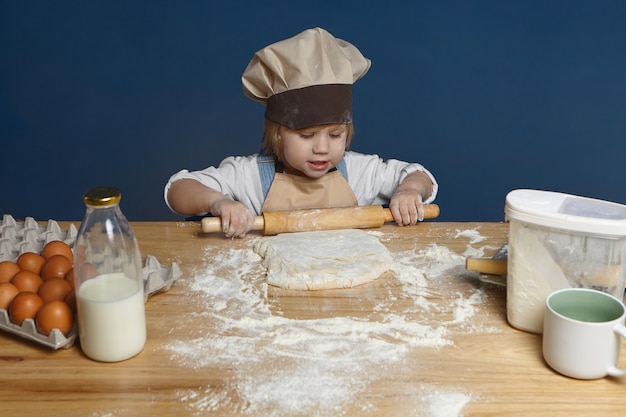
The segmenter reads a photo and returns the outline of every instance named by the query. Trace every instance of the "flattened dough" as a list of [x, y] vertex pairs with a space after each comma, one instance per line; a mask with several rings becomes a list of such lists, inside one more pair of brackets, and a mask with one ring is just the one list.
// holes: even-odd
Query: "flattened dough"
[[389, 251], [374, 235], [358, 229], [288, 233], [263, 238], [256, 242], [253, 250], [263, 258], [263, 264], [267, 269], [267, 280], [268, 284], [287, 289], [304, 290], [315, 290], [349, 288], [364, 284], [375, 280], [392, 267], [392, 257]]

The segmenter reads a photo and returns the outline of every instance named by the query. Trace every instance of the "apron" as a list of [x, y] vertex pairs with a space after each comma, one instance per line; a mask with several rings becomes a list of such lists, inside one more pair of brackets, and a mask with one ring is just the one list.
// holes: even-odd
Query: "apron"
[[354, 193], [340, 171], [334, 170], [318, 179], [275, 172], [274, 177], [262, 207], [262, 212], [302, 209], [350, 207], [357, 206], [358, 202]]

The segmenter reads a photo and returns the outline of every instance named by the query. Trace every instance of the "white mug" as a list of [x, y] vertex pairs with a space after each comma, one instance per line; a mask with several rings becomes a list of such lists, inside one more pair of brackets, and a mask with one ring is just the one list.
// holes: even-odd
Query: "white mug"
[[553, 292], [547, 297], [543, 331], [543, 356], [548, 365], [560, 374], [579, 379], [595, 379], [607, 376], [626, 376], [626, 370], [617, 368], [620, 352], [622, 337], [626, 338], [625, 320], [626, 316], [626, 308], [620, 300], [607, 293], [591, 289], [577, 288], [569, 288]]

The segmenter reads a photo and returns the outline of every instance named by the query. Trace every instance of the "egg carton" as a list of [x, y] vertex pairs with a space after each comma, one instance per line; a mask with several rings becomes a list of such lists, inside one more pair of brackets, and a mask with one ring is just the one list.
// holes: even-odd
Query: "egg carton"
[[49, 335], [47, 336], [37, 331], [34, 320], [30, 318], [25, 319], [21, 326], [19, 326], [11, 322], [7, 310], [0, 309], [0, 329], [54, 349], [58, 349], [62, 348], [66, 349], [72, 347], [77, 336], [77, 326], [75, 321], [73, 327], [67, 336], [63, 335], [58, 329], [53, 329]]
[[142, 270], [143, 276], [145, 300], [146, 300], [153, 295], [168, 291], [176, 280], [183, 274], [178, 264], [174, 263], [168, 268], [160, 264], [156, 257], [151, 255], [147, 255], [144, 261]]
[[16, 221], [10, 214], [4, 214], [0, 226], [0, 261], [10, 260], [15, 261], [22, 253], [29, 252], [41, 253], [44, 246], [50, 241], [59, 240], [64, 242], [70, 246], [74, 245], [77, 235], [77, 230], [75, 225], [71, 223], [67, 230], [62, 230], [56, 221], [50, 220], [44, 225], [40, 225], [33, 217], [27, 217], [22, 221]]
[[[77, 232], [73, 224], [66, 230], [62, 230], [54, 220], [49, 220], [46, 226], [41, 226], [32, 218], [26, 218], [24, 222], [17, 222], [9, 215], [4, 215], [0, 229], [0, 261], [7, 260], [15, 261], [20, 254], [26, 252], [34, 252], [39, 253], [48, 242], [54, 240], [61, 240], [71, 246], [75, 243]], [[51, 333], [47, 336], [38, 332], [33, 319], [27, 319], [19, 326], [11, 322], [5, 309], [0, 309], [0, 329], [17, 335], [54, 349], [66, 349], [73, 346], [78, 333], [76, 323], [66, 337], [57, 329], [53, 329]], [[142, 272], [144, 288], [144, 302], [156, 294], [168, 291], [176, 280], [183, 274], [176, 262], [169, 267], [163, 266], [153, 255], [147, 255], [142, 266]]]

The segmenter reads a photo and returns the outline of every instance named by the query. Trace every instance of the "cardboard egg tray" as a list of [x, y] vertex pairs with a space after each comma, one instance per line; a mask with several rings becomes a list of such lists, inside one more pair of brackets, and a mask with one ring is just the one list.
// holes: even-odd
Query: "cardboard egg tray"
[[[0, 261], [8, 260], [15, 261], [22, 253], [29, 252], [41, 253], [44, 246], [49, 242], [55, 240], [60, 240], [73, 247], [77, 236], [77, 229], [72, 223], [67, 230], [62, 230], [56, 221], [50, 219], [45, 226], [40, 225], [34, 218], [28, 217], [23, 221], [16, 221], [12, 216], [5, 214], [0, 225]], [[11, 322], [6, 310], [0, 308], [0, 329], [17, 335], [54, 349], [69, 348], [74, 344], [78, 333], [76, 321], [69, 335], [65, 336], [56, 328], [47, 336], [38, 332], [33, 319], [26, 319], [23, 324], [19, 326]], [[152, 255], [147, 255], [143, 263], [143, 275], [145, 302], [151, 296], [155, 294], [168, 291], [176, 279], [183, 274], [175, 262], [168, 268], [160, 264], [158, 260]]]
[[72, 223], [66, 232], [60, 228], [57, 222], [53, 220], [49, 220], [45, 226], [39, 225], [34, 218], [28, 217], [22, 222], [16, 221], [11, 215], [5, 214], [0, 225], [0, 261], [10, 260], [15, 261], [22, 253], [29, 252], [41, 253], [44, 246], [49, 242], [55, 240], [60, 240], [71, 246], [72, 246], [77, 236], [77, 229]]

